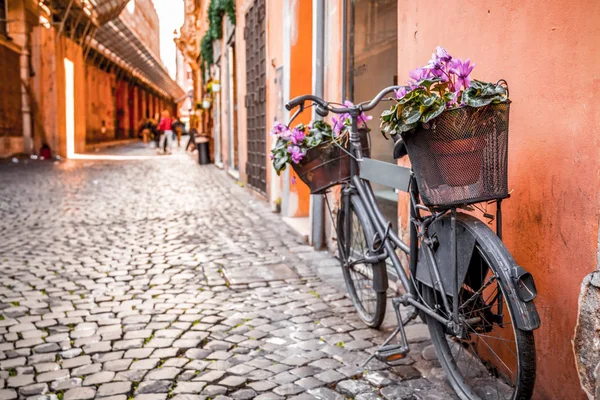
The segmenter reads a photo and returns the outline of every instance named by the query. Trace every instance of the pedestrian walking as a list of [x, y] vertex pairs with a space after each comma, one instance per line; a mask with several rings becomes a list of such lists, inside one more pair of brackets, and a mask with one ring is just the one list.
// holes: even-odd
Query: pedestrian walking
[[183, 132], [184, 134], [185, 124], [178, 118], [176, 118], [172, 125], [172, 128], [176, 135], [177, 141], [177, 148], [181, 147], [181, 139]]
[[172, 121], [170, 114], [168, 110], [164, 110], [161, 114], [161, 118], [158, 125], [158, 129], [161, 133], [160, 141], [158, 151], [159, 153], [165, 151], [163, 152], [167, 154], [171, 154], [172, 142], [173, 138]]

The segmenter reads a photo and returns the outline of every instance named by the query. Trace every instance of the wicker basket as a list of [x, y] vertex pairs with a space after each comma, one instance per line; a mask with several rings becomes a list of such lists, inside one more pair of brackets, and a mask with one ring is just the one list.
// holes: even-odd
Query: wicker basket
[[[322, 194], [329, 188], [350, 179], [350, 166], [351, 162], [350, 155], [335, 144], [331, 142], [326, 142], [307, 151], [300, 164], [292, 164], [294, 170], [299, 177], [310, 189], [311, 194]], [[363, 155], [369, 157], [370, 151], [368, 129], [359, 129], [363, 151]]]
[[445, 111], [431, 122], [403, 135], [416, 178], [422, 200], [425, 205], [439, 208], [476, 203], [508, 197], [507, 161], [508, 151], [508, 128], [510, 101], [477, 108], [464, 106]]

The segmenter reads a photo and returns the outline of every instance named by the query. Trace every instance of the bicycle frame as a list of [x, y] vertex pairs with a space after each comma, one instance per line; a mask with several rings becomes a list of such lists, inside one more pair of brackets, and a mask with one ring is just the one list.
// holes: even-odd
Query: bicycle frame
[[[433, 275], [434, 288], [442, 293], [446, 293], [441, 277], [438, 266], [429, 243], [431, 239], [427, 235], [427, 228], [433, 221], [447, 212], [442, 212], [425, 219], [421, 217], [419, 206], [419, 193], [415, 178], [411, 171], [409, 188], [410, 200], [410, 244], [405, 243], [394, 231], [390, 229], [390, 224], [381, 213], [370, 185], [359, 176], [360, 164], [363, 160], [363, 154], [358, 127], [358, 117], [362, 111], [359, 109], [350, 111], [352, 122], [349, 138], [351, 154], [351, 180], [343, 191], [344, 207], [349, 207], [350, 195], [353, 191], [357, 192], [364, 204], [370, 221], [382, 243], [383, 249], [389, 258], [406, 293], [395, 300], [406, 306], [412, 306], [436, 319], [446, 325], [449, 329], [456, 330], [460, 326], [459, 319], [458, 299], [459, 283], [457, 278], [452, 288], [453, 305], [450, 305], [447, 296], [441, 295], [446, 315], [452, 315], [451, 319], [446, 319], [421, 300], [414, 279], [417, 267], [419, 248], [419, 232], [417, 225], [422, 229], [421, 236], [423, 243], [422, 249], [429, 262]], [[456, 218], [456, 208], [451, 209], [453, 225], [452, 238], [453, 269], [457, 277], [455, 222]], [[409, 274], [405, 271], [395, 249], [399, 249], [409, 256]], [[351, 213], [345, 213], [345, 227], [344, 232], [349, 236], [351, 223]], [[347, 245], [350, 241], [347, 236], [344, 241]], [[417, 316], [415, 312], [408, 320]]]

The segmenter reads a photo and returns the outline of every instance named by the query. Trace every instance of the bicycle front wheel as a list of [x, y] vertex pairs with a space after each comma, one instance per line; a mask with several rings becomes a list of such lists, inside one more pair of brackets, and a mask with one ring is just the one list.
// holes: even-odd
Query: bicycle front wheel
[[[339, 258], [342, 265], [344, 279], [350, 297], [360, 317], [367, 326], [377, 329], [384, 320], [386, 305], [386, 292], [376, 287], [375, 282], [383, 283], [387, 288], [387, 275], [385, 262], [369, 263], [361, 262], [368, 253], [368, 240], [373, 240], [375, 231], [371, 224], [361, 199], [357, 196], [351, 196], [350, 203], [350, 228], [346, 236], [345, 219], [346, 210], [342, 207], [339, 211], [337, 217], [337, 237]], [[346, 247], [346, 237], [348, 243]]]
[[[449, 382], [461, 400], [527, 400], [531, 398], [535, 384], [536, 362], [533, 332], [520, 330], [516, 325], [514, 316], [511, 311], [519, 308], [510, 303], [516, 301], [507, 292], [498, 272], [501, 266], [514, 261], [500, 240], [490, 230], [488, 240], [477, 240], [467, 276], [461, 287], [459, 295], [459, 311], [463, 334], [459, 337], [449, 333], [443, 324], [427, 315], [427, 324], [441, 365], [448, 377]], [[433, 307], [440, 305], [441, 293], [425, 285], [423, 292], [426, 301]]]

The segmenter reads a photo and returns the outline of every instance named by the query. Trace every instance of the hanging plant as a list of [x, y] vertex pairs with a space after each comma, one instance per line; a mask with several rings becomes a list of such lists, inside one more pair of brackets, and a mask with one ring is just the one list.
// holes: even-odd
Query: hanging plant
[[205, 73], [214, 63], [214, 59], [212, 41], [221, 39], [223, 34], [222, 25], [223, 17], [226, 13], [232, 24], [236, 24], [235, 0], [211, 0], [208, 9], [208, 21], [209, 25], [206, 33], [201, 42], [201, 66], [203, 77], [206, 77]]

